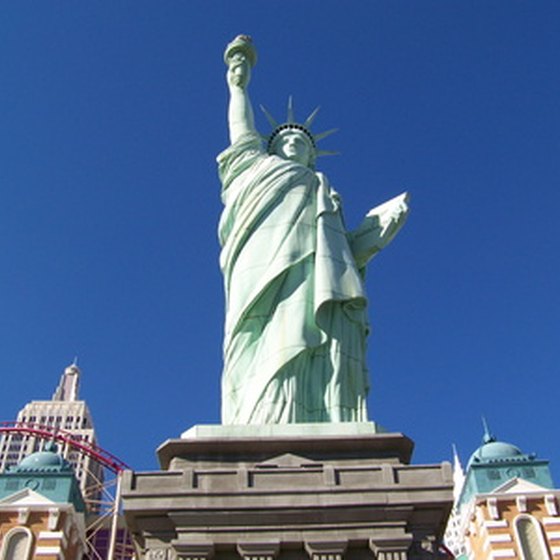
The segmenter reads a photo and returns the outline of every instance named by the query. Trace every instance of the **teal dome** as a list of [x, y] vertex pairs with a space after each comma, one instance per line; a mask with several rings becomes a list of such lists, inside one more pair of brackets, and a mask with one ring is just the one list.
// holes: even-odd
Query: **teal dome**
[[490, 441], [479, 447], [471, 456], [469, 463], [484, 463], [489, 462], [515, 459], [524, 456], [523, 452], [517, 447], [509, 443], [497, 441]]
[[10, 471], [15, 472], [68, 472], [73, 470], [69, 462], [57, 453], [56, 445], [53, 444], [46, 446], [45, 450], [36, 452], [26, 457], [15, 467]]
[[468, 463], [468, 467], [472, 465], [498, 463], [505, 462], [530, 460], [534, 458], [534, 454], [528, 455], [523, 453], [520, 448], [512, 444], [499, 441], [492, 435], [484, 418], [483, 417], [484, 432], [483, 443], [471, 456]]
[[457, 501], [458, 507], [462, 508], [472, 500], [474, 496], [493, 493], [507, 482], [517, 478], [521, 478], [544, 488], [554, 488], [547, 461], [537, 459], [534, 453], [525, 453], [517, 446], [507, 442], [499, 441], [491, 434], [484, 419], [484, 434], [482, 443], [471, 456], [468, 463], [464, 480]]

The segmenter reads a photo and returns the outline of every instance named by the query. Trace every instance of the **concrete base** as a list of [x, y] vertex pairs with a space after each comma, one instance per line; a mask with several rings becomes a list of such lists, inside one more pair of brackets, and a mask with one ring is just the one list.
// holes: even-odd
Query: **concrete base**
[[285, 424], [245, 425], [195, 425], [181, 434], [181, 439], [199, 439], [218, 438], [223, 439], [227, 438], [250, 437], [254, 438], [273, 437], [337, 436], [380, 433], [387, 433], [386, 429], [374, 422], [366, 422], [317, 423]]
[[235, 560], [353, 560], [372, 559], [396, 560], [431, 558], [442, 534], [452, 501], [452, 478], [450, 464], [409, 466], [413, 443], [403, 434], [381, 433], [374, 424], [295, 425], [279, 427], [196, 427], [186, 432], [181, 439], [168, 440], [157, 450], [163, 471], [143, 473], [126, 472], [123, 479], [122, 496], [126, 520], [143, 558], [151, 560]]

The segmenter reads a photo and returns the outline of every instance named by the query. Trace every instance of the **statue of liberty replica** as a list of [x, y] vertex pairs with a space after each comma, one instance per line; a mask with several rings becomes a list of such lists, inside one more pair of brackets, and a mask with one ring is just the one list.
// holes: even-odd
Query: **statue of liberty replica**
[[218, 158], [224, 208], [219, 225], [219, 237], [222, 248], [220, 263], [224, 276], [226, 304], [222, 390], [222, 424], [270, 424], [367, 421], [366, 399], [369, 385], [365, 360], [368, 329], [364, 275], [367, 262], [391, 241], [405, 221], [408, 210], [406, 193], [370, 211], [356, 231], [347, 231], [343, 218], [340, 198], [325, 176], [316, 170], [316, 159], [325, 153], [318, 148], [318, 142], [331, 132], [316, 134], [311, 130], [317, 109], [303, 122], [296, 121], [290, 98], [286, 120], [278, 122], [264, 109], [273, 131], [266, 137], [257, 132], [248, 90], [252, 70], [258, 58], [250, 37], [241, 34], [227, 46], [224, 57], [227, 65], [227, 82], [230, 94], [228, 117], [231, 144]]
[[345, 229], [340, 199], [326, 177], [315, 169], [317, 158], [324, 153], [317, 144], [326, 135], [313, 133], [312, 124], [317, 111], [298, 123], [290, 101], [286, 119], [278, 122], [267, 112], [273, 130], [266, 138], [257, 133], [247, 87], [258, 56], [249, 37], [240, 35], [226, 47], [225, 58], [230, 96], [228, 119], [231, 144], [218, 158], [224, 208], [219, 226], [226, 297], [222, 410], [222, 426], [194, 425], [177, 438], [167, 440], [157, 449], [161, 472], [126, 472], [121, 487], [124, 513], [141, 560], [389, 560], [424, 560], [435, 556], [453, 502], [450, 464], [409, 466], [414, 442], [401, 433], [378, 431], [375, 423], [368, 421], [366, 403], [369, 384], [365, 360], [368, 325], [364, 275], [367, 262], [393, 239], [409, 212], [405, 193], [369, 211], [355, 232]]

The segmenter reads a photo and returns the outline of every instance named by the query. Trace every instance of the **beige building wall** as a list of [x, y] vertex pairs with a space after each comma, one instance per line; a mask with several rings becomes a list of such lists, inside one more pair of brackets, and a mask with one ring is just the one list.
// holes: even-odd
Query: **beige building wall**
[[60, 504], [28, 506], [16, 503], [12, 506], [0, 505], [0, 560], [14, 560], [14, 557], [23, 560], [82, 560], [85, 548], [85, 541], [83, 527], [83, 517], [76, 513], [72, 505], [66, 504]]
[[[480, 496], [473, 502], [466, 530], [469, 558], [478, 560], [511, 558], [525, 560], [543, 560], [560, 558], [560, 519], [558, 505], [559, 491], [516, 494], [497, 494]], [[529, 549], [523, 550], [523, 542]]]

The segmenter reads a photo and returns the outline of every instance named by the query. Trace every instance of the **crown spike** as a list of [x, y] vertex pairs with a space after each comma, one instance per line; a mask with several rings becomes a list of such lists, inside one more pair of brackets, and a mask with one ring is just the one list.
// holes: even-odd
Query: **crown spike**
[[325, 138], [338, 131], [338, 128], [333, 128], [322, 133], [314, 135], [315, 140], [318, 141], [319, 141]]
[[295, 118], [293, 106], [293, 98], [291, 94], [288, 99], [287, 114], [287, 122], [290, 123], [295, 123]]
[[340, 155], [340, 152], [336, 151], [324, 150], [317, 150], [316, 155], [318, 156], [316, 157], [329, 156]]
[[311, 126], [320, 109], [320, 106], [317, 106], [307, 118], [303, 126], [309, 129]]
[[273, 129], [277, 127], [278, 123], [266, 108], [261, 104], [260, 107], [261, 111], [263, 112], [269, 123]]

